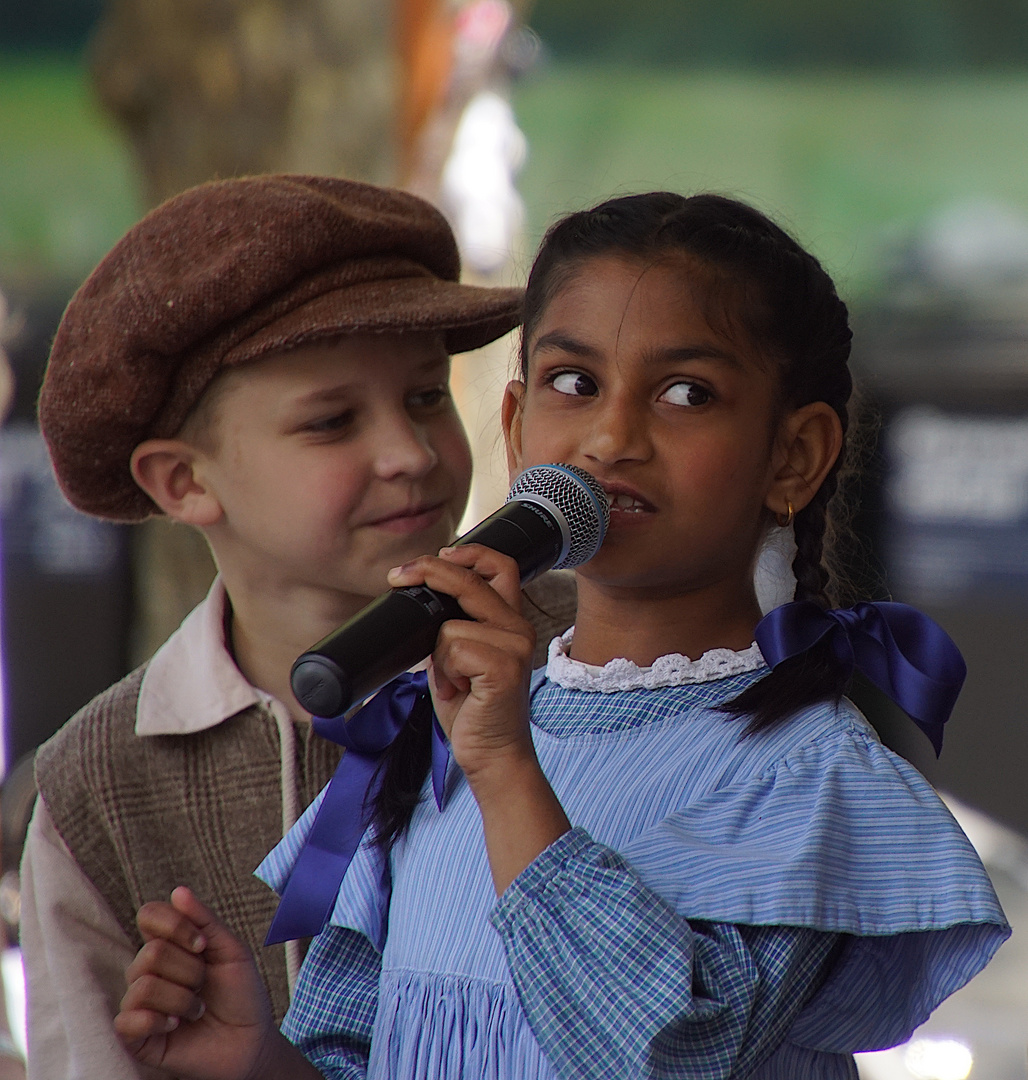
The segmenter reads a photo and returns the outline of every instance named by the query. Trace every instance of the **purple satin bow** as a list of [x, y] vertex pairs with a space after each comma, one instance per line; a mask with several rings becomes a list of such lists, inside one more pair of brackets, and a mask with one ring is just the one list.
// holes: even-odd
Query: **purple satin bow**
[[386, 686], [348, 721], [341, 717], [312, 719], [315, 731], [320, 735], [347, 748], [331, 780], [303, 846], [291, 870], [266, 939], [266, 945], [320, 933], [331, 914], [342, 879], [370, 822], [372, 804], [382, 782], [378, 767], [382, 755], [411, 717], [432, 712], [432, 782], [437, 808], [442, 811], [449, 753], [444, 735], [432, 710], [425, 671], [402, 675]]
[[826, 637], [837, 660], [850, 675], [856, 669], [901, 707], [928, 736], [938, 756], [941, 750], [944, 729], [966, 676], [966, 665], [956, 645], [944, 630], [928, 616], [905, 604], [889, 602], [862, 602], [849, 609], [824, 610], [812, 601], [797, 601], [774, 609], [759, 622], [754, 637], [770, 668], [804, 652]]

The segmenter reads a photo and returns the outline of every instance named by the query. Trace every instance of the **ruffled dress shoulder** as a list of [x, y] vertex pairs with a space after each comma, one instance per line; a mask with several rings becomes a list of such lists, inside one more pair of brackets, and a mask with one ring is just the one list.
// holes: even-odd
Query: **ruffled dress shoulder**
[[[1010, 931], [977, 853], [930, 785], [912, 766], [882, 746], [869, 724], [849, 702], [814, 705], [774, 729], [745, 737], [745, 722], [717, 709], [768, 672], [756, 649], [701, 658], [665, 657], [648, 670], [621, 661], [593, 670], [566, 657], [568, 636], [552, 643], [548, 667], [532, 681], [532, 730], [540, 763], [575, 828], [576, 843], [613, 849], [647, 888], [685, 920], [728, 924], [803, 927], [844, 936], [831, 973], [796, 1018], [779, 1053], [752, 1074], [755, 1078], [853, 1076], [850, 1054], [901, 1042], [946, 997], [983, 967]], [[458, 768], [451, 763], [444, 811], [425, 798], [386, 865], [368, 840], [358, 849], [340, 888], [330, 922], [365, 934], [383, 961], [368, 1076], [554, 1078], [521, 1008], [495, 918], [497, 906], [475, 801]], [[258, 871], [269, 885], [281, 889], [319, 806], [317, 800]]]

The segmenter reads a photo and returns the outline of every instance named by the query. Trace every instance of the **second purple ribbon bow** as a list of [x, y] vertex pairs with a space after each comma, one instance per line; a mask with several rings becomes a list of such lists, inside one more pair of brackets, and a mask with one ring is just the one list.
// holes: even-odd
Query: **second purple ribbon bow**
[[827, 610], [810, 601], [796, 601], [771, 610], [758, 624], [754, 637], [770, 668], [805, 652], [827, 636], [836, 659], [850, 674], [856, 669], [900, 706], [928, 736], [938, 756], [942, 749], [943, 726], [949, 717], [966, 676], [966, 665], [955, 643], [933, 619], [907, 604], [888, 602], [861, 602], [851, 608]]
[[432, 714], [432, 782], [437, 807], [441, 812], [449, 753], [444, 735], [433, 712], [425, 672], [405, 673], [389, 684], [348, 720], [340, 717], [312, 719], [315, 731], [320, 735], [347, 748], [330, 782], [303, 846], [292, 867], [266, 939], [265, 945], [318, 934], [330, 917], [342, 879], [370, 823], [372, 804], [381, 784], [378, 762], [402, 729], [415, 716]]

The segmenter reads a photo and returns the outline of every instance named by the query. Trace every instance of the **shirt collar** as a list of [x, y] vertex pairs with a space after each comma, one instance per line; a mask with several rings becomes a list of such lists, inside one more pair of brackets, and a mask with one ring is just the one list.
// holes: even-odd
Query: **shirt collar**
[[604, 693], [643, 689], [650, 690], [712, 682], [745, 672], [757, 670], [766, 664], [756, 642], [742, 652], [719, 648], [710, 650], [695, 661], [681, 654], [669, 654], [657, 658], [651, 666], [643, 667], [625, 658], [616, 658], [601, 666], [591, 665], [572, 659], [569, 654], [574, 632], [573, 626], [562, 635], [551, 640], [545, 676], [566, 689]]
[[152, 658], [143, 677], [138, 700], [135, 732], [139, 736], [193, 734], [213, 727], [263, 700], [264, 696], [248, 682], [236, 665], [226, 646], [225, 636], [226, 592], [218, 575], [205, 599], [196, 607]]

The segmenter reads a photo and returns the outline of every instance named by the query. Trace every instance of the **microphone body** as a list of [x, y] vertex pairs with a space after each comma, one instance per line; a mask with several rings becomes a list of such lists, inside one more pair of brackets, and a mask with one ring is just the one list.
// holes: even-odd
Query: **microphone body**
[[[315, 716], [338, 716], [432, 653], [442, 623], [453, 618], [468, 618], [454, 598], [422, 585], [389, 590], [297, 659], [292, 668], [291, 683], [296, 699]], [[600, 548], [609, 519], [606, 495], [596, 480], [580, 469], [563, 465], [545, 465], [526, 470], [515, 480], [505, 505], [456, 541], [456, 545], [478, 543], [516, 559], [523, 585], [549, 569], [576, 566], [588, 560]]]

